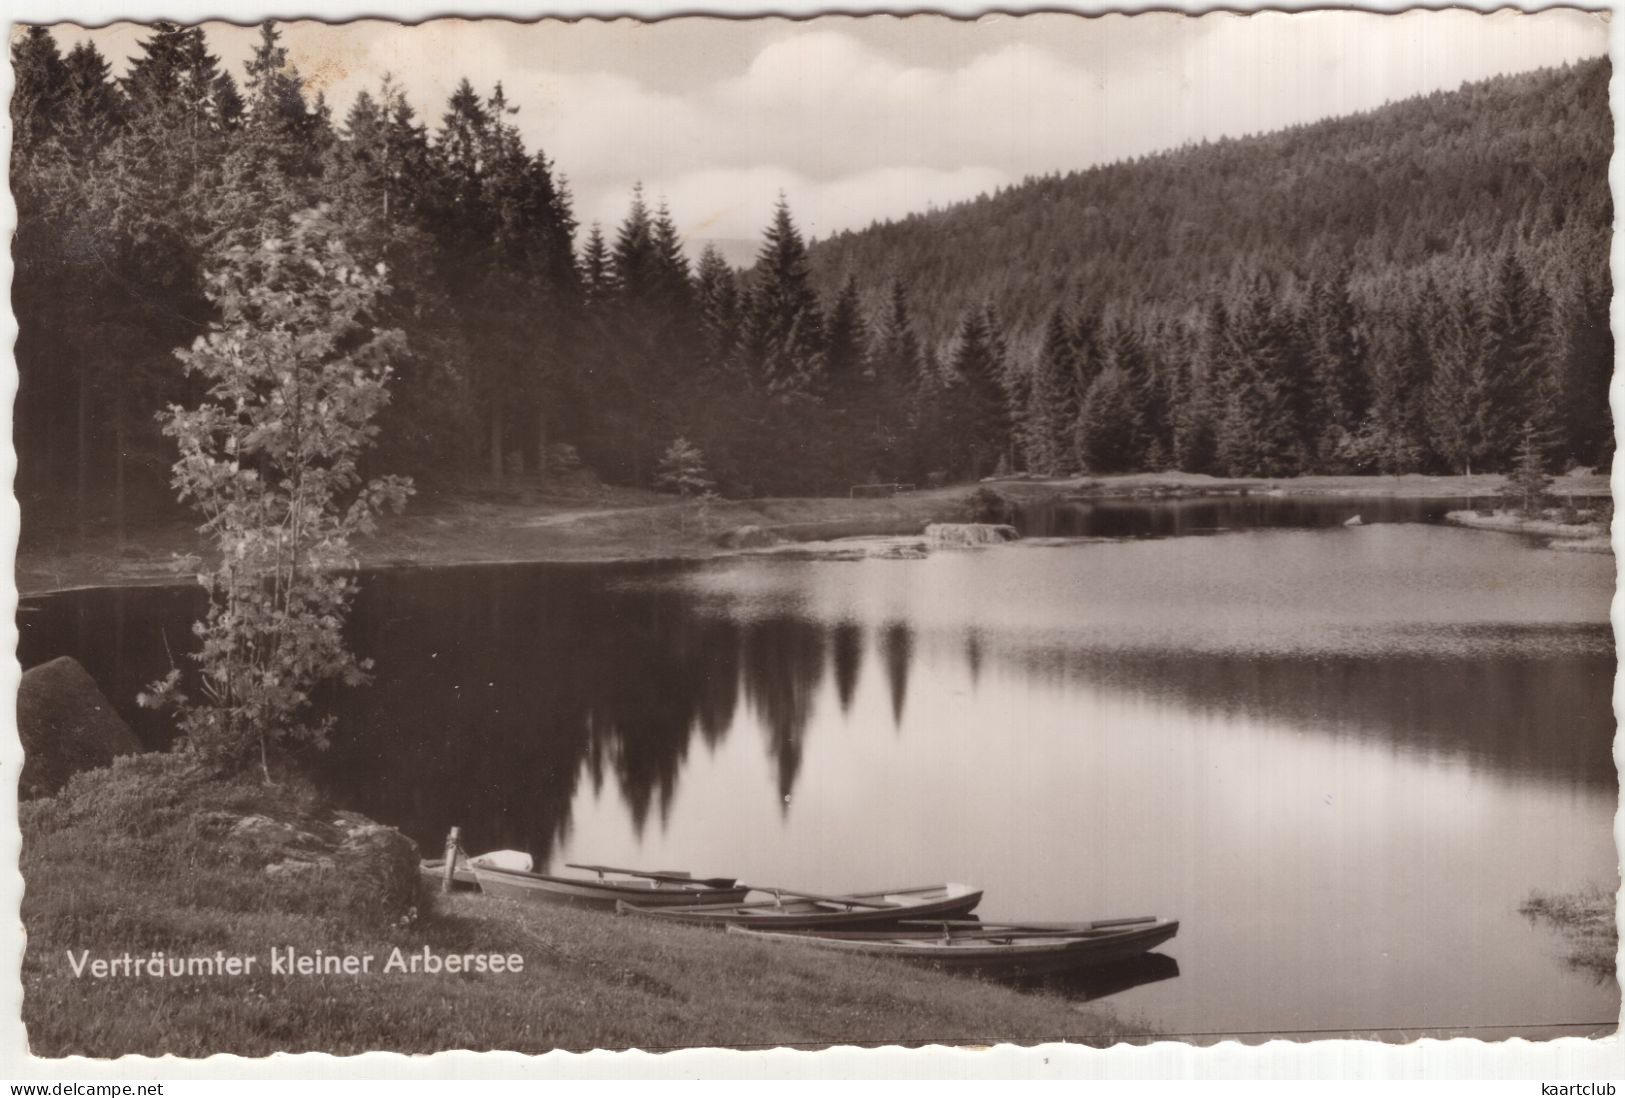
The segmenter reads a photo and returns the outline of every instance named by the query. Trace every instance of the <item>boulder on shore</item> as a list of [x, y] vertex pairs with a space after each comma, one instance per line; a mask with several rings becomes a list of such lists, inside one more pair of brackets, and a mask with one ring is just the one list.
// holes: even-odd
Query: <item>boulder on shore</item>
[[18, 734], [25, 754], [19, 787], [19, 799], [25, 800], [54, 795], [74, 773], [109, 765], [116, 756], [143, 752], [143, 745], [113, 708], [84, 667], [71, 657], [60, 657], [23, 673], [17, 699]]
[[770, 547], [780, 544], [781, 538], [757, 525], [743, 525], [719, 535], [716, 542], [723, 547], [740, 549]]
[[221, 854], [274, 877], [332, 882], [331, 901], [359, 912], [393, 919], [417, 905], [421, 886], [418, 848], [404, 835], [355, 812], [311, 809], [297, 812], [285, 809], [269, 812], [203, 812], [196, 826], [218, 843]]
[[924, 533], [928, 544], [934, 548], [961, 548], [999, 544], [1019, 540], [1020, 535], [1013, 526], [1002, 524], [974, 523], [936, 523], [926, 526]]

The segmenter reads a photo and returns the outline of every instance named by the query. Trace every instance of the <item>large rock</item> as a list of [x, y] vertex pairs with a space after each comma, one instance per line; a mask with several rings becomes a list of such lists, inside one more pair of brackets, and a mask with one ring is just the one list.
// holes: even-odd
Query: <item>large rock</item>
[[781, 538], [757, 525], [743, 525], [718, 535], [717, 543], [726, 548], [758, 548], [775, 546], [781, 542]]
[[351, 811], [291, 812], [284, 819], [258, 813], [242, 815], [213, 811], [197, 822], [202, 832], [218, 840], [223, 854], [272, 876], [314, 881], [325, 878], [334, 883], [320, 886], [332, 903], [366, 914], [394, 919], [417, 906], [421, 889], [417, 846], [399, 832]]
[[1013, 526], [987, 523], [936, 523], [925, 527], [925, 537], [931, 548], [963, 548], [1001, 544], [1019, 539], [1020, 535]]
[[18, 796], [26, 800], [55, 794], [74, 773], [108, 765], [116, 756], [143, 751], [143, 745], [115, 711], [86, 670], [71, 657], [60, 657], [23, 673], [17, 700], [18, 731], [25, 755]]

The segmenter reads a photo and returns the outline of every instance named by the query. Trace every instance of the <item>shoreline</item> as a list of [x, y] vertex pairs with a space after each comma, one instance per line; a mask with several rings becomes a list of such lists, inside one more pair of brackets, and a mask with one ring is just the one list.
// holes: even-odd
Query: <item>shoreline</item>
[[[928, 489], [889, 498], [796, 497], [717, 501], [707, 506], [639, 490], [576, 484], [562, 491], [550, 484], [466, 484], [423, 493], [402, 515], [383, 518], [378, 533], [356, 544], [358, 567], [366, 569], [537, 563], [628, 563], [719, 559], [771, 546], [790, 546], [862, 536], [918, 535], [928, 522], [1003, 521], [1005, 516], [978, 513], [983, 503], [1018, 507], [1098, 500], [1163, 500], [1212, 497], [1465, 499], [1498, 496], [1503, 476], [1318, 476], [1286, 479], [1224, 478], [1182, 473], [1142, 473], [1105, 477], [1030, 478], [1020, 476]], [[193, 582], [191, 570], [177, 567], [176, 557], [198, 552], [198, 536], [189, 517], [172, 515], [134, 525], [122, 545], [111, 532], [38, 528], [25, 516], [13, 575], [20, 598], [118, 586], [187, 586]], [[1559, 477], [1552, 494], [1593, 500], [1612, 498], [1606, 474]]]
[[410, 841], [356, 813], [336, 813], [365, 840], [312, 854], [309, 838], [331, 830], [336, 809], [288, 774], [277, 788], [207, 775], [176, 754], [144, 753], [77, 775], [57, 795], [21, 804], [24, 950], [22, 1018], [36, 1055], [265, 1055], [314, 1049], [342, 1056], [371, 1050], [420, 1055], [463, 1048], [538, 1054], [558, 1049], [976, 1044], [1066, 1041], [1100, 1046], [1156, 1040], [1154, 1028], [1131, 1011], [1046, 989], [1034, 991], [879, 959], [841, 956], [807, 946], [746, 942], [713, 928], [672, 925], [565, 906], [539, 906], [476, 894], [441, 895], [425, 888]]
[[1611, 536], [1607, 524], [1600, 522], [1569, 523], [1549, 518], [1530, 518], [1505, 509], [1498, 509], [1488, 515], [1472, 511], [1451, 511], [1445, 517], [1445, 522], [1458, 527], [1510, 534], [1535, 539], [1544, 539], [1546, 548], [1561, 551], [1612, 554]]

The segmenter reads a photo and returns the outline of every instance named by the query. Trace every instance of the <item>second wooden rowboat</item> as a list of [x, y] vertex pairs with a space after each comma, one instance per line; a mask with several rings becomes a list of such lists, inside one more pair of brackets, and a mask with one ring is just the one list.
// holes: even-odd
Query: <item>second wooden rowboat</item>
[[698, 925], [722, 926], [733, 925], [790, 930], [886, 926], [905, 919], [954, 918], [970, 913], [982, 899], [982, 891], [963, 884], [951, 883], [835, 896], [784, 893], [774, 899], [750, 903], [729, 902], [677, 909], [657, 909], [634, 898], [616, 906], [621, 913], [649, 916]]
[[741, 901], [750, 890], [729, 879], [694, 879], [673, 873], [618, 877], [568, 877], [510, 870], [473, 864], [473, 869], [481, 889], [489, 895], [544, 904], [559, 904], [614, 909], [618, 902], [634, 901], [642, 906], [660, 907], [714, 904]]
[[804, 945], [847, 953], [924, 963], [947, 970], [998, 978], [1013, 978], [1075, 970], [1118, 962], [1144, 953], [1175, 936], [1179, 923], [1175, 920], [1147, 917], [1076, 924], [1014, 924], [914, 921], [889, 930], [801, 933], [763, 930], [730, 924], [727, 931], [757, 940]]

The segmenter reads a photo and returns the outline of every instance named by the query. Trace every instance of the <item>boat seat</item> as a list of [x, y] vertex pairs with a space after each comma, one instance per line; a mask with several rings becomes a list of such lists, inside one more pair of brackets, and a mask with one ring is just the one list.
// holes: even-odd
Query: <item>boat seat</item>
[[471, 859], [472, 864], [484, 867], [524, 872], [532, 872], [534, 863], [531, 855], [524, 852], [506, 849], [486, 853]]

